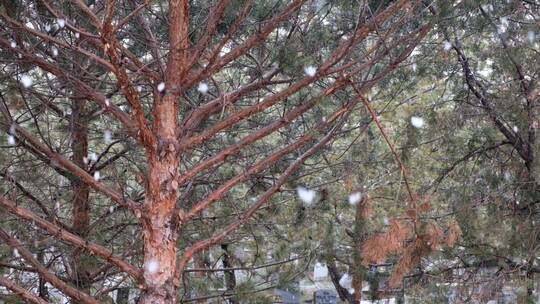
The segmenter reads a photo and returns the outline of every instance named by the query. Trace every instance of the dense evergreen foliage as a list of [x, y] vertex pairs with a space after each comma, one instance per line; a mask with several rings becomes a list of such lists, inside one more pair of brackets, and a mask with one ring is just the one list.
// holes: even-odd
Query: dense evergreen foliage
[[540, 200], [538, 141], [540, 3], [523, 0], [476, 1], [204, 0], [51, 1], [9, 0], [0, 3], [0, 215], [0, 299], [8, 303], [133, 303], [217, 303], [273, 303], [275, 288], [301, 294], [310, 299], [312, 281], [320, 282], [313, 268], [328, 272], [324, 279], [345, 303], [392, 298], [409, 303], [483, 303], [516, 297], [518, 303], [534, 303], [538, 297], [539, 248], [538, 207]]

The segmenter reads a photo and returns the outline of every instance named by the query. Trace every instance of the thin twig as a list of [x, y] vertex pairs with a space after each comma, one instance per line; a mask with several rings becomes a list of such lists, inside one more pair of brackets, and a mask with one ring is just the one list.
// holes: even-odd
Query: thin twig
[[415, 209], [416, 207], [416, 196], [411, 188], [407, 177], [407, 173], [406, 168], [403, 163], [399, 155], [394, 146], [390, 140], [383, 127], [377, 115], [369, 103], [369, 102], [363, 95], [354, 83], [352, 87], [369, 112], [372, 117], [385, 140], [387, 144], [391, 150], [400, 168], [402, 176], [412, 204]]

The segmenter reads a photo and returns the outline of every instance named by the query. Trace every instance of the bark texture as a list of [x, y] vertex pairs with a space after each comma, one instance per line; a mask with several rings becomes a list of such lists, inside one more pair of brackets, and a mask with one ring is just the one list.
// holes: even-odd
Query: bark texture
[[[88, 147], [87, 121], [85, 115], [85, 110], [86, 100], [73, 99], [72, 102], [71, 127], [71, 146], [73, 153], [72, 162], [81, 168], [86, 169], [87, 165]], [[89, 199], [90, 187], [78, 178], [71, 179], [72, 201], [72, 232], [86, 239], [90, 222], [90, 210]], [[72, 253], [71, 258], [71, 271], [72, 281], [74, 285], [88, 293], [91, 285], [91, 281], [89, 276], [92, 270], [90, 265], [87, 261], [88, 257], [81, 248], [75, 248]]]
[[175, 207], [178, 196], [178, 184], [179, 156], [177, 150], [178, 145], [177, 136], [177, 122], [175, 96], [165, 93], [164, 98], [156, 102], [154, 128], [158, 143], [154, 150], [149, 153], [149, 170], [147, 178], [147, 188], [144, 205], [144, 213], [142, 217], [143, 225], [144, 251], [144, 266], [143, 275], [146, 285], [146, 289], [139, 303], [176, 303], [177, 287], [173, 283], [176, 261], [176, 246], [178, 223], [175, 213]]

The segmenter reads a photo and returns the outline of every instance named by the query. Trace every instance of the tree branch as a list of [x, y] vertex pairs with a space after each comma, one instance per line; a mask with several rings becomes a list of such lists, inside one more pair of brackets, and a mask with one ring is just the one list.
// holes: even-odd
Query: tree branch
[[350, 113], [350, 111], [358, 101], [353, 101], [345, 108], [337, 112], [333, 115], [332, 119], [328, 121], [326, 125], [332, 121], [335, 121], [338, 117], [342, 118], [323, 138], [312, 147], [304, 153], [288, 167], [272, 187], [265, 192], [257, 202], [253, 205], [239, 218], [221, 230], [214, 233], [212, 237], [197, 242], [185, 250], [182, 256], [177, 263], [175, 272], [174, 285], [179, 286], [180, 275], [183, 271], [187, 264], [194, 254], [221, 242], [226, 237], [249, 220], [257, 210], [269, 200], [281, 187], [288, 179], [293, 172], [308, 158], [314, 154], [327, 144], [333, 137], [335, 133], [343, 124]]
[[88, 241], [70, 232], [63, 228], [40, 217], [31, 211], [27, 209], [20, 207], [16, 203], [9, 200], [3, 196], [0, 196], [0, 206], [4, 207], [7, 211], [20, 218], [34, 223], [46, 231], [51, 235], [61, 239], [66, 242], [88, 251], [111, 263], [137, 280], [141, 280], [141, 274], [139, 270], [123, 260], [113, 255], [112, 251], [100, 245]]
[[27, 290], [18, 285], [13, 281], [4, 276], [0, 276], [0, 284], [10, 290], [17, 295], [26, 300], [32, 303], [39, 304], [47, 304], [48, 302], [34, 295]]
[[[39, 261], [34, 258], [33, 254], [29, 251], [16, 239], [10, 236], [7, 232], [0, 228], [0, 239], [2, 239], [12, 248], [16, 249], [24, 259], [34, 267], [40, 275], [52, 285], [70, 297], [74, 299], [83, 303], [90, 304], [99, 304], [99, 302], [95, 299], [89, 295], [75, 288], [70, 286], [60, 279], [53, 273], [44, 266], [39, 263]], [[4, 201], [1, 198], [0, 201]]]
[[95, 180], [93, 176], [64, 157], [60, 154], [53, 151], [48, 147], [40, 142], [26, 130], [13, 122], [9, 122], [4, 128], [6, 131], [11, 128], [15, 131], [18, 138], [26, 140], [36, 149], [64, 168], [66, 170], [83, 181], [95, 190], [107, 196], [120, 205], [136, 213], [140, 208], [139, 204], [126, 197], [126, 196], [109, 188], [102, 183]]

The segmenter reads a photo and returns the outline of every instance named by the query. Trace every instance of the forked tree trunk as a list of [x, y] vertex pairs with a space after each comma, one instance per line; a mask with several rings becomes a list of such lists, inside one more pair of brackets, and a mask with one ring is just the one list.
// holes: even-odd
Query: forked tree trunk
[[180, 133], [178, 119], [178, 110], [177, 103], [182, 95], [180, 91], [188, 57], [189, 41], [188, 33], [189, 21], [189, 0], [169, 0], [170, 25], [169, 34], [171, 47], [165, 75], [165, 89], [161, 95], [155, 97], [153, 114], [154, 118], [152, 132], [155, 137], [154, 147], [150, 147], [147, 153], [148, 169], [142, 228], [144, 241], [144, 269], [143, 276], [146, 287], [140, 299], [140, 304], [168, 304], [177, 303], [178, 286], [175, 286], [176, 246], [179, 224], [175, 212], [175, 207], [178, 197], [178, 184], [180, 156], [178, 137]]

